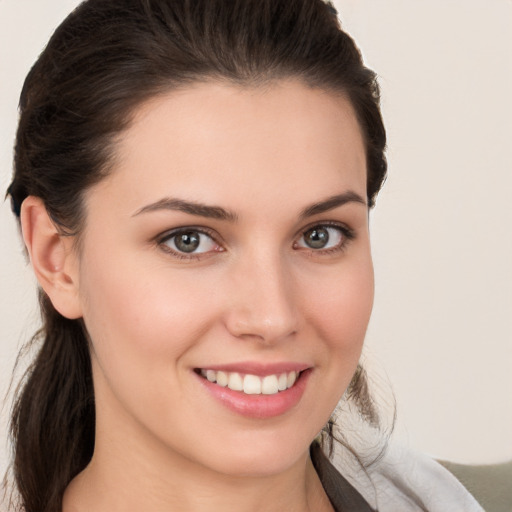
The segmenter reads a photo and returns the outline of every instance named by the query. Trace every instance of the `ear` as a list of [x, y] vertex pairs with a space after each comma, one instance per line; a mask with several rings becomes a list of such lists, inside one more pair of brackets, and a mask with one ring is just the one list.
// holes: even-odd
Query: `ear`
[[56, 310], [65, 317], [71, 319], [80, 318], [82, 315], [78, 284], [78, 262], [73, 246], [73, 238], [61, 235], [50, 217], [42, 200], [33, 196], [29, 196], [23, 201], [21, 209], [21, 223], [22, 233], [37, 280], [50, 299]]

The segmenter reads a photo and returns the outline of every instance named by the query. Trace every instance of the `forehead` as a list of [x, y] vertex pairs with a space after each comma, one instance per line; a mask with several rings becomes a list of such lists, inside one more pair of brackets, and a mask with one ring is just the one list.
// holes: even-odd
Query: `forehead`
[[350, 189], [366, 197], [366, 164], [364, 143], [355, 114], [348, 100], [343, 96], [295, 82], [281, 81], [262, 87], [244, 87], [215, 83], [203, 83], [153, 98], [136, 111], [131, 124], [116, 146], [116, 162], [112, 173], [100, 187], [109, 190], [109, 201], [120, 200], [125, 208], [137, 209], [164, 196], [176, 196], [208, 203], [228, 203], [234, 210], [245, 206], [249, 197], [256, 206], [257, 201], [282, 201], [284, 196], [291, 202], [306, 203]]

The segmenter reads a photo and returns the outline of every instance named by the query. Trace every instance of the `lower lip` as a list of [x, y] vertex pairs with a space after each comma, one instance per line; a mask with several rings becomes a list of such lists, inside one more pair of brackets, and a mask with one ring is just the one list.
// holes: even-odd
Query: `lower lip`
[[284, 391], [271, 395], [257, 394], [259, 395], [251, 395], [238, 391], [234, 391], [226, 387], [222, 387], [209, 381], [200, 375], [195, 374], [201, 383], [212, 396], [233, 412], [249, 418], [265, 419], [283, 415], [298, 404], [305, 390], [307, 382], [311, 373], [311, 368], [301, 372], [300, 376], [292, 387]]

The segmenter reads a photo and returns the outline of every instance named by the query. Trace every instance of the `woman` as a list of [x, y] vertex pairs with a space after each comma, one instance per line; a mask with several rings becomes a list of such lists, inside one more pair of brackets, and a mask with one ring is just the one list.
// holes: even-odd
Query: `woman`
[[[457, 482], [435, 465], [418, 458], [419, 484], [403, 465], [395, 475], [395, 453], [366, 472], [339, 454], [336, 470], [322, 452], [317, 439], [325, 424], [323, 444], [332, 432], [331, 414], [344, 394], [371, 426], [379, 424], [358, 363], [373, 301], [373, 278], [367, 218], [386, 173], [385, 140], [375, 75], [363, 65], [353, 41], [340, 29], [333, 7], [319, 0], [248, 1], [88, 0], [59, 27], [28, 76], [22, 93], [14, 178], [9, 191], [39, 285], [44, 323], [41, 349], [18, 397], [11, 422], [15, 445], [14, 474], [24, 511], [207, 510], [442, 510], [457, 503], [462, 511], [480, 509]], [[444, 499], [437, 503], [432, 488]]]

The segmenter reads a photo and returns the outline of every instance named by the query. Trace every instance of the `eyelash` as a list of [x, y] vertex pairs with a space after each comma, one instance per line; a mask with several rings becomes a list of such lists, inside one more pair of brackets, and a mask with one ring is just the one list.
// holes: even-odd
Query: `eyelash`
[[309, 252], [309, 256], [322, 255], [330, 255], [342, 252], [346, 250], [350, 242], [356, 238], [356, 234], [355, 231], [344, 224], [331, 221], [325, 221], [323, 222], [317, 222], [303, 228], [298, 234], [298, 236], [302, 237], [309, 231], [315, 228], [332, 228], [336, 229], [340, 232], [342, 239], [338, 245], [327, 249], [318, 249], [297, 247], [298, 242], [294, 242], [294, 248], [297, 250], [303, 250]]
[[[163, 234], [156, 239], [156, 243], [162, 250], [176, 258], [182, 260], [199, 260], [210, 256], [215, 253], [224, 252], [222, 246], [217, 240], [216, 233], [212, 230], [203, 227], [189, 226], [174, 229]], [[298, 246], [298, 240], [293, 243], [293, 249], [309, 252], [310, 256], [319, 255], [328, 255], [342, 252], [346, 249], [350, 242], [356, 238], [355, 232], [350, 228], [343, 224], [335, 222], [322, 222], [312, 224], [302, 229], [296, 236], [300, 239], [309, 231], [315, 228], [333, 228], [338, 230], [342, 238], [341, 242], [334, 247], [326, 249], [315, 249], [306, 247]], [[172, 249], [166, 244], [175, 237], [188, 232], [197, 233], [208, 236], [219, 249], [211, 251], [207, 251], [198, 253], [194, 252], [187, 253]]]
[[[165, 252], [180, 260], [198, 260], [207, 257], [213, 253], [224, 252], [224, 250], [221, 245], [217, 242], [217, 238], [215, 232], [203, 227], [187, 226], [185, 227], [177, 228], [167, 232], [157, 238], [157, 245]], [[181, 234], [184, 234], [188, 232], [197, 233], [201, 235], [205, 235], [211, 239], [219, 248], [219, 250], [197, 253], [192, 252], [187, 254], [187, 253], [172, 249], [166, 243]]]

